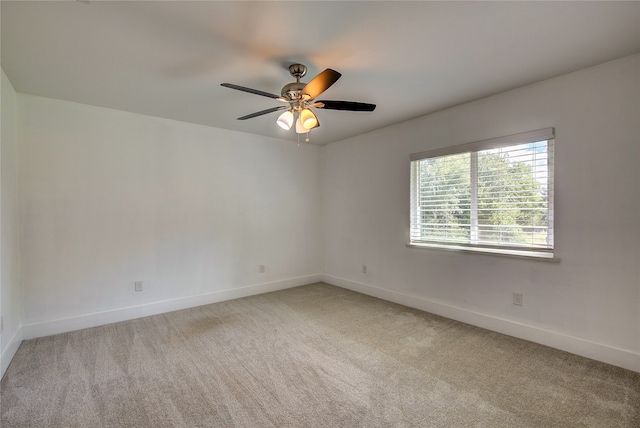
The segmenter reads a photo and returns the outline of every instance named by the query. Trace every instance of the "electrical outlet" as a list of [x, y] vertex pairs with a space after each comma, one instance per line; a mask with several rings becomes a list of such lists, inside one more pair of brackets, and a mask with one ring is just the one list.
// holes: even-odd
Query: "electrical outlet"
[[259, 267], [259, 271], [260, 273], [264, 273], [266, 269], [266, 266], [264, 265], [260, 265]]
[[523, 306], [523, 294], [521, 293], [515, 293], [514, 291], [513, 296], [513, 304], [519, 306]]
[[362, 268], [362, 273], [365, 274], [367, 273], [367, 265], [364, 265], [363, 263]]
[[141, 281], [135, 281], [134, 285], [134, 289], [136, 292], [141, 291], [143, 291], [143, 282]]

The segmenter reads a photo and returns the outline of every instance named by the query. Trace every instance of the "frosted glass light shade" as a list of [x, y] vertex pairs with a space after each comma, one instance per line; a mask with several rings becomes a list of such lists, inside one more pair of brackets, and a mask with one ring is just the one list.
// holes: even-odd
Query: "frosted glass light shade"
[[304, 128], [308, 129], [312, 129], [318, 125], [318, 121], [316, 116], [315, 115], [310, 109], [306, 108], [300, 111], [300, 119], [302, 124]]
[[308, 133], [309, 131], [308, 129], [304, 128], [304, 127], [301, 121], [300, 117], [299, 117], [296, 122], [296, 133], [301, 134]]
[[292, 129], [291, 128], [293, 123], [294, 117], [293, 112], [290, 110], [283, 112], [277, 119], [277, 124], [282, 128], [286, 130]]

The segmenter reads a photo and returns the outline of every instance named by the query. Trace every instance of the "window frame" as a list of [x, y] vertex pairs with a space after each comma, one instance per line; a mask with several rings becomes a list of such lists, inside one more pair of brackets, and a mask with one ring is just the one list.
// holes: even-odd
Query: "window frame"
[[[537, 258], [555, 261], [559, 261], [555, 256], [554, 203], [554, 154], [555, 128], [545, 128], [539, 130], [510, 135], [502, 137], [415, 153], [410, 155], [410, 195], [409, 238], [408, 247], [452, 250], [530, 258]], [[476, 187], [476, 198], [478, 181], [477, 168], [473, 170], [473, 159], [477, 159], [477, 153], [481, 151], [533, 143], [547, 140], [547, 170], [548, 178], [547, 209], [548, 217], [547, 224], [550, 241], [549, 248], [509, 245], [495, 245], [471, 243], [474, 219], [470, 216], [469, 226], [471, 230], [468, 243], [450, 242], [434, 240], [413, 240], [412, 232], [421, 213], [418, 204], [420, 197], [416, 194], [420, 189], [418, 178], [414, 176], [415, 162], [431, 158], [460, 154], [469, 153], [471, 158], [470, 169], [470, 188]], [[473, 199], [474, 192], [471, 190], [469, 199]], [[472, 200], [471, 204], [478, 203]]]

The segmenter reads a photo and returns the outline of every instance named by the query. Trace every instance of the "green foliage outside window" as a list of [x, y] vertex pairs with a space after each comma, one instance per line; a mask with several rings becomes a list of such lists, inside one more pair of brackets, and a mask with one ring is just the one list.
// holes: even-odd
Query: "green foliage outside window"
[[[547, 190], [536, 177], [530, 163], [510, 159], [509, 154], [488, 150], [475, 153], [464, 153], [420, 160], [419, 171], [419, 203], [421, 219], [421, 240], [432, 241], [485, 243], [496, 243], [512, 245], [546, 246], [547, 232]], [[473, 156], [477, 156], [477, 182], [472, 180], [472, 169]]]

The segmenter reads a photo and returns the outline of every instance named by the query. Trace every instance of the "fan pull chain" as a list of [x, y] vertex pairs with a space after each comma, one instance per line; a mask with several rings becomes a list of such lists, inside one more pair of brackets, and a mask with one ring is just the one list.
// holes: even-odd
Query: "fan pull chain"
[[[305, 142], [308, 143], [310, 142], [309, 133], [311, 132], [309, 131], [304, 135], [306, 135]], [[300, 134], [297, 134], [297, 146], [300, 147]]]

